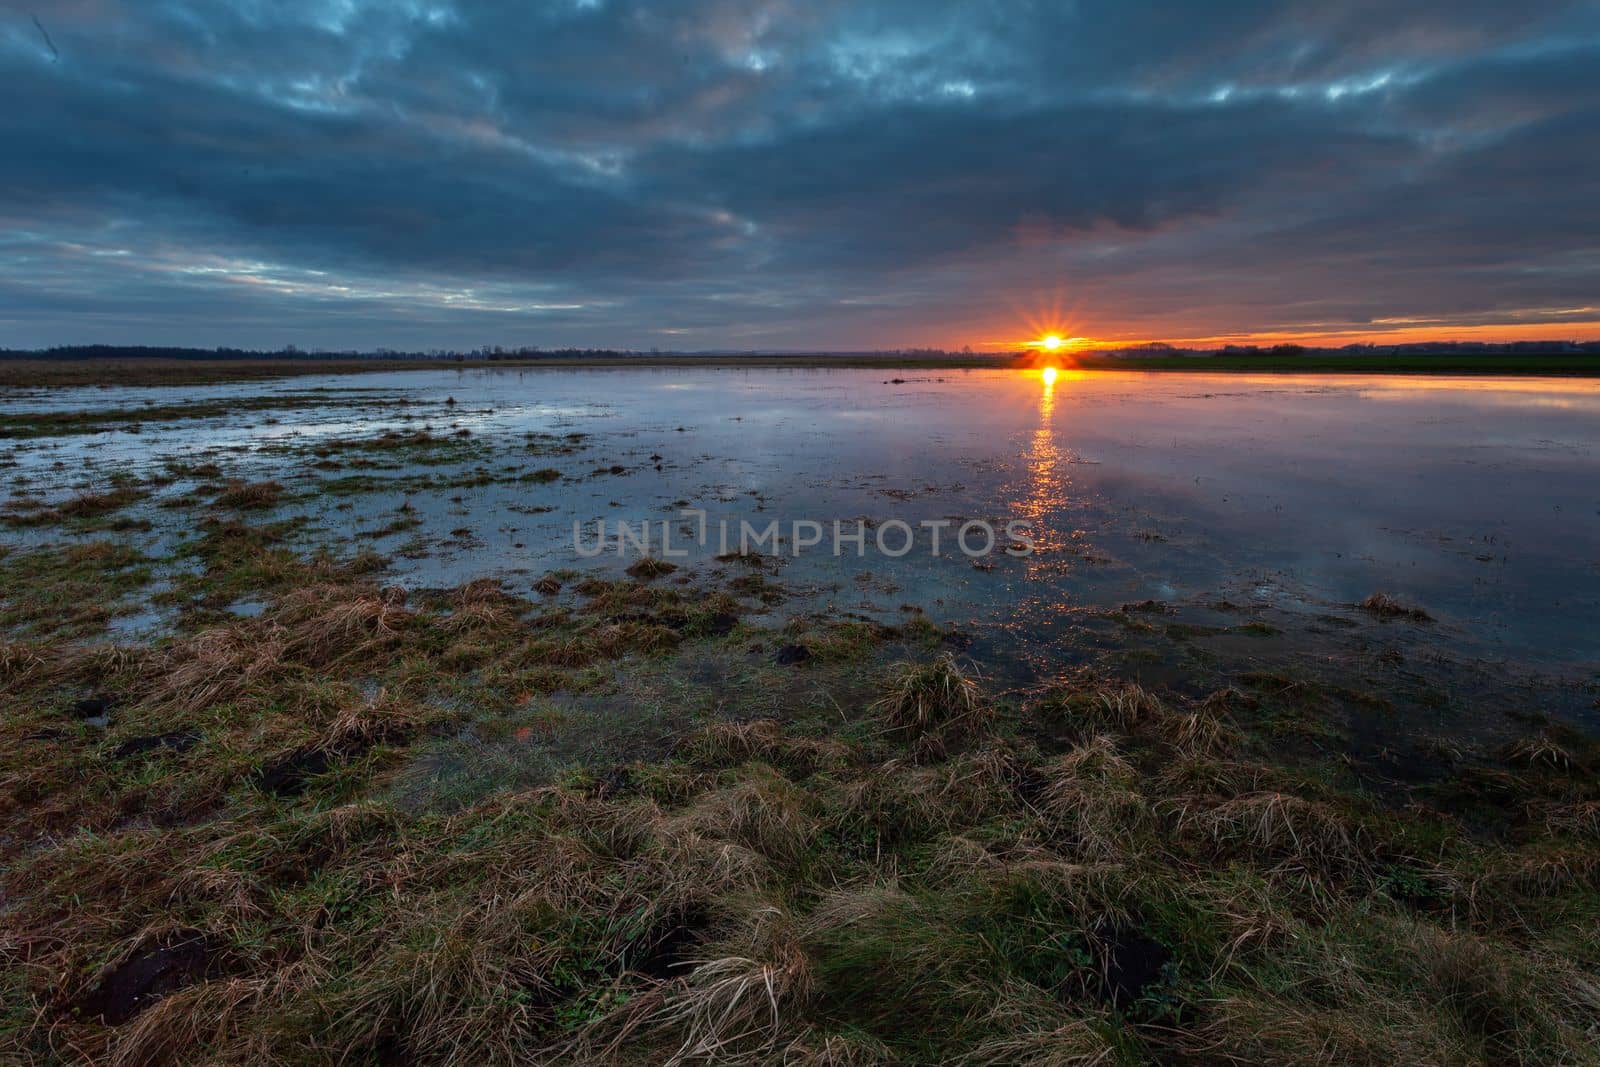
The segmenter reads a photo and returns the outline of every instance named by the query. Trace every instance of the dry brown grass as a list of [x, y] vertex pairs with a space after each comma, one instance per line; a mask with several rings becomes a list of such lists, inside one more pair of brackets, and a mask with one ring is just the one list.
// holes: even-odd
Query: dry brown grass
[[280, 677], [284, 668], [285, 646], [280, 635], [253, 625], [240, 625], [213, 628], [174, 644], [168, 651], [166, 667], [154, 681], [146, 700], [187, 710], [196, 710], [236, 699], [247, 691], [266, 685]]
[[460, 587], [451, 595], [452, 610], [440, 623], [449, 630], [465, 632], [490, 630], [504, 632], [516, 627], [527, 608], [526, 602], [506, 592], [497, 580], [478, 580]]
[[1064, 837], [1069, 853], [1087, 860], [1104, 861], [1138, 852], [1141, 842], [1155, 829], [1155, 816], [1149, 801], [1135, 787], [1138, 776], [1133, 767], [1117, 753], [1115, 741], [1104, 735], [1065, 754], [1043, 770], [1045, 784], [1041, 796], [1043, 810]]
[[946, 653], [928, 664], [901, 663], [892, 669], [892, 678], [883, 697], [874, 706], [892, 732], [913, 739], [931, 735], [954, 739], [969, 735], [992, 718], [992, 710], [985, 704], [977, 681], [961, 669], [953, 655]]
[[11, 681], [18, 680], [43, 666], [45, 662], [37, 647], [30, 643], [17, 641], [0, 641], [0, 679]]
[[1543, 898], [1574, 890], [1600, 890], [1600, 855], [1590, 848], [1549, 843], [1502, 855], [1474, 888], [1473, 894], [1495, 896], [1502, 899]]
[[814, 1029], [802, 1033], [782, 1049], [782, 1062], [785, 1067], [874, 1067], [894, 1060], [891, 1051], [882, 1043], [860, 1033], [836, 1034]]
[[714, 766], [731, 766], [751, 761], [765, 762], [803, 776], [824, 769], [840, 769], [848, 763], [851, 755], [850, 747], [834, 739], [795, 736], [775, 719], [759, 719], [746, 722], [722, 722], [710, 724], [684, 740], [680, 750], [696, 762]]
[[678, 565], [653, 557], [643, 557], [627, 568], [626, 573], [635, 578], [646, 581], [672, 573], [678, 569]]
[[736, 1063], [740, 1053], [760, 1053], [772, 1048], [785, 1027], [804, 1010], [814, 989], [812, 962], [791, 915], [777, 906], [757, 908], [740, 930], [714, 947], [731, 953], [698, 962], [687, 977], [682, 990], [668, 995], [651, 1022], [683, 1033], [682, 1043], [667, 1061], [670, 1065], [709, 1059]]
[[[640, 749], [556, 763], [557, 715], [635, 698], [638, 676], [682, 678], [688, 664], [633, 656], [722, 637], [654, 635], [692, 616], [676, 589], [633, 582], [587, 584], [587, 599], [540, 614], [493, 582], [406, 596], [329, 567], [307, 568], [255, 618], [176, 636], [164, 650], [0, 643], [0, 672], [23, 711], [0, 724], [0, 891], [0, 1059], [89, 1062], [804, 1063], [1589, 1063], [1600, 1046], [1590, 913], [1600, 886], [1594, 791], [1578, 769], [1591, 756], [1580, 740], [1555, 732], [1564, 755], [1515, 761], [1514, 844], [1484, 841], [1433, 811], [1341, 791], [1336, 777], [1262, 759], [1245, 700], [1184, 701], [1133, 686], [1081, 685], [995, 716], [974, 678], [952, 659], [896, 667], [870, 717], [871, 660], [843, 657], [807, 669], [832, 700], [794, 709], [786, 698], [717, 706], [718, 722], [667, 684], [650, 691], [666, 713]], [[174, 931], [199, 931], [216, 950], [207, 967], [115, 1027], [70, 1013], [122, 961]], [[437, 803], [398, 786], [465, 735], [503, 740], [516, 766], [548, 759], [550, 770]], [[1173, 965], [1114, 1013], [1103, 989], [1107, 952], [1124, 930], [1170, 949]], [[297, 793], [246, 783], [286, 753], [326, 753], [331, 763]], [[698, 649], [751, 672], [752, 690], [797, 673], [749, 652], [749, 632]], [[78, 694], [104, 691], [118, 700], [111, 727], [89, 727], [61, 711]], [[175, 730], [204, 735], [193, 749], [122, 748]], [[533, 676], [580, 699], [529, 699]], [[881, 640], [864, 628], [840, 638], [852, 646]]]
[[809, 812], [806, 793], [774, 772], [751, 768], [743, 780], [733, 787], [705, 796], [677, 817], [691, 830], [707, 837], [723, 837], [776, 863], [792, 864], [805, 852], [817, 828], [816, 818]]
[[1342, 814], [1326, 804], [1290, 794], [1271, 792], [1246, 795], [1228, 800], [1208, 810], [1196, 810], [1180, 814], [1179, 823], [1193, 822], [1219, 846], [1242, 850], [1259, 857], [1279, 860], [1299, 870], [1343, 877], [1366, 868], [1369, 858], [1359, 833]]
[[1203, 703], [1193, 711], [1171, 714], [1160, 720], [1158, 728], [1162, 736], [1180, 750], [1203, 755], [1219, 755], [1236, 749], [1242, 740], [1235, 725]]
[[279, 501], [285, 491], [283, 486], [276, 481], [267, 480], [255, 482], [231, 481], [214, 498], [214, 502], [217, 506], [242, 510], [258, 510], [271, 507]]
[[1545, 809], [1542, 814], [1545, 827], [1553, 834], [1568, 834], [1600, 842], [1600, 800], [1554, 805]]
[[1095, 699], [1102, 711], [1102, 723], [1126, 731], [1130, 731], [1145, 723], [1155, 720], [1165, 714], [1165, 707], [1159, 699], [1137, 684], [1129, 683], [1120, 686], [1103, 689], [1096, 694]]
[[92, 518], [118, 510], [138, 501], [146, 495], [145, 491], [129, 486], [125, 486], [98, 493], [86, 492], [75, 495], [58, 506], [55, 510], [59, 515], [70, 518]]
[[1506, 749], [1506, 760], [1521, 766], [1563, 773], [1587, 770], [1584, 759], [1569, 746], [1547, 733], [1519, 739]]
[[1437, 1067], [1472, 1062], [1460, 1045], [1429, 1030], [1423, 1021], [1400, 1006], [1372, 1003], [1358, 1009], [1321, 1007], [1258, 994], [1225, 996], [1208, 1004], [1209, 1017], [1202, 1031], [1189, 1042], [1202, 1061], [1239, 1065], [1282, 1064], [1312, 1064], [1330, 1067], [1395, 1067], [1398, 1063], [1414, 1067]]
[[977, 1045], [959, 1062], [972, 1065], [1008, 1064], [1017, 1067], [1092, 1067], [1118, 1062], [1118, 1047], [1107, 1038], [1104, 1027], [1085, 1019], [1072, 1019], [1053, 1026], [1030, 1026], [1024, 1023], [1003, 1036], [990, 1039]]
[[1087, 739], [1106, 732], [1128, 734], [1163, 725], [1170, 713], [1164, 703], [1156, 696], [1135, 683], [1122, 682], [1089, 687], [1053, 687], [1032, 702], [1032, 713], [1045, 720], [1058, 724], [1071, 736]]
[[374, 655], [395, 640], [417, 617], [405, 607], [405, 593], [397, 588], [380, 589], [362, 585], [330, 584], [297, 590], [281, 598], [273, 612], [265, 619], [282, 637], [285, 653], [304, 666], [318, 667]]

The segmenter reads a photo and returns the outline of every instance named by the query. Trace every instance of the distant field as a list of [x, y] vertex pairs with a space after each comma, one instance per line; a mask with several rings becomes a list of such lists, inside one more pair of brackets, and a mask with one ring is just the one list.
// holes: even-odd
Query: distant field
[[[875, 368], [887, 371], [918, 370], [996, 369], [1034, 365], [1038, 360], [993, 356], [920, 357], [861, 355], [738, 356], [648, 356], [446, 361], [399, 359], [204, 359], [125, 358], [80, 360], [0, 359], [0, 388], [106, 385], [177, 385], [311, 375], [459, 368], [583, 368], [588, 367]], [[1129, 370], [1158, 372], [1348, 374], [1460, 374], [1600, 377], [1600, 355], [1534, 354], [1526, 355], [1336, 356], [1259, 356], [1239, 355], [1124, 357], [1097, 355], [1049, 360], [1092, 370]]]
[[662, 367], [878, 367], [886, 370], [909, 369], [1001, 368], [1010, 365], [1010, 360], [994, 357], [955, 358], [943, 360], [889, 356], [640, 356], [619, 358], [547, 358], [531, 360], [472, 360], [458, 361], [407, 359], [249, 359], [198, 360], [147, 358], [71, 360], [29, 359], [0, 360], [0, 388], [103, 385], [182, 385], [237, 380], [267, 379], [307, 375], [426, 370], [503, 368]]

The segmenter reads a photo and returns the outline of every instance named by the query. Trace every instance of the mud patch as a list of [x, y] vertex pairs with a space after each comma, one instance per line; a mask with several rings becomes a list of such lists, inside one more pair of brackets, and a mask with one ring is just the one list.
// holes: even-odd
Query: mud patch
[[179, 753], [187, 752], [202, 740], [201, 735], [185, 732], [172, 732], [132, 738], [119, 744], [112, 752], [112, 758], [123, 759], [160, 750], [164, 750]]
[[154, 945], [138, 950], [104, 974], [92, 988], [69, 1006], [69, 1014], [80, 1019], [95, 1019], [112, 1026], [120, 1025], [137, 1015], [163, 996], [218, 972], [214, 951], [205, 935], [193, 930], [166, 936]]
[[703, 621], [699, 628], [700, 632], [709, 636], [725, 636], [733, 631], [739, 620], [737, 615], [726, 612], [716, 612]]
[[83, 720], [107, 720], [114, 705], [114, 701], [110, 698], [102, 697], [91, 697], [74, 701], [70, 709], [72, 715]]
[[281, 798], [292, 798], [303, 794], [313, 779], [331, 770], [335, 764], [334, 757], [324, 748], [303, 748], [261, 769], [254, 777], [255, 784], [264, 791]]
[[1100, 958], [1098, 995], [1101, 1002], [1119, 1011], [1126, 1011], [1148, 994], [1154, 992], [1166, 983], [1168, 966], [1172, 963], [1172, 953], [1165, 945], [1137, 929], [1110, 927], [1097, 932], [1094, 941], [1096, 952]]
[[711, 915], [703, 908], [691, 908], [681, 915], [662, 922], [631, 946], [626, 969], [657, 981], [669, 981], [686, 975], [694, 962], [694, 952], [707, 940]]

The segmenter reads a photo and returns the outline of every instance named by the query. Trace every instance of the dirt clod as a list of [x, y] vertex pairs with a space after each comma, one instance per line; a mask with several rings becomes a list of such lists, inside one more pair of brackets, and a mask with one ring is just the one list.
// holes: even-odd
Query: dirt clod
[[795, 644], [789, 644], [781, 647], [774, 653], [774, 662], [781, 666], [797, 665], [809, 661], [812, 657], [810, 650], [803, 645]]

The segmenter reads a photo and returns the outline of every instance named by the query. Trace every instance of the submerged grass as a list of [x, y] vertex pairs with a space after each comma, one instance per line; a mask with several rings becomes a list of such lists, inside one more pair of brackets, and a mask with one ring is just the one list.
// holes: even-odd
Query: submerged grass
[[1406, 604], [1389, 594], [1380, 592], [1369, 596], [1357, 605], [1360, 609], [1382, 618], [1391, 619], [1402, 618], [1418, 622], [1431, 622], [1431, 616], [1425, 611], [1417, 607]]
[[29, 527], [62, 524], [80, 531], [96, 530], [116, 526], [116, 520], [110, 518], [121, 510], [146, 498], [148, 491], [131, 485], [117, 485], [103, 491], [83, 490], [53, 506], [25, 498], [20, 501], [13, 500], [0, 515], [0, 523], [13, 527]]
[[[226, 416], [335, 406], [349, 403], [347, 397], [314, 392], [258, 395], [180, 404], [147, 404], [105, 409], [69, 409], [54, 411], [22, 411], [0, 415], [0, 439], [21, 439], [102, 433], [118, 430], [140, 433], [143, 423], [161, 423]], [[29, 363], [0, 359], [0, 388], [60, 385], [110, 384], [82, 376], [86, 368], [73, 364]], [[126, 365], [102, 365], [102, 371], [129, 375], [128, 384], [163, 384], [226, 379], [227, 367], [212, 367], [213, 377], [204, 376], [201, 365], [189, 369], [191, 377], [175, 374], [170, 380], [157, 377], [146, 380], [141, 376], [156, 368], [132, 362]]]
[[[143, 583], [150, 561], [108, 541], [3, 556], [1, 675], [10, 708], [0, 725], [0, 1058], [9, 1062], [192, 1063], [1593, 1063], [1600, 1059], [1600, 753], [1592, 738], [1545, 724], [1454, 778], [1457, 793], [1372, 794], [1326, 754], [1309, 761], [1278, 746], [1269, 702], [1226, 688], [1198, 698], [1089, 674], [1027, 695], [996, 693], [932, 626], [808, 620], [774, 631], [750, 624], [760, 597], [725, 574], [722, 585], [550, 576], [531, 600], [490, 581], [410, 594], [385, 585], [373, 556], [303, 558], [283, 547], [288, 524], [253, 525], [214, 516], [183, 551], [195, 572], [173, 583], [183, 625], [155, 646], [95, 643], [83, 606]], [[1503, 816], [1488, 831], [1456, 810], [1470, 791]], [[247, 592], [265, 607], [247, 619], [207, 611]]]
[[125, 599], [145, 587], [152, 578], [154, 561], [135, 549], [113, 540], [94, 540], [22, 551], [0, 551], [0, 628], [14, 635], [63, 638], [90, 636], [101, 632], [109, 620], [130, 607]]

